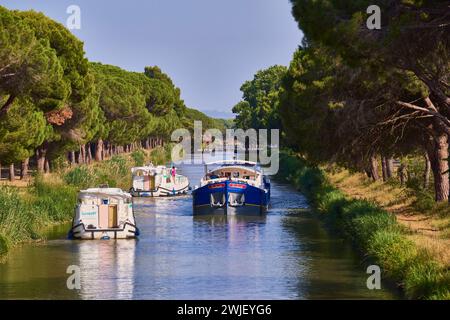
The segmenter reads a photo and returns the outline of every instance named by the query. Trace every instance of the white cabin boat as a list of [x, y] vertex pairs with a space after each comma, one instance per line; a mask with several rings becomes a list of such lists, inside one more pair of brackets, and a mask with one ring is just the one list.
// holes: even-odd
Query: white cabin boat
[[105, 240], [114, 239], [127, 239], [139, 236], [139, 229], [137, 228], [133, 211], [132, 198], [130, 194], [116, 188], [94, 188], [80, 191], [75, 211], [75, 216], [72, 223], [72, 227], [69, 233], [69, 238], [90, 240], [99, 239]]
[[171, 169], [164, 166], [158, 166], [148, 165], [150, 166], [132, 168], [132, 176], [133, 184], [130, 193], [133, 197], [154, 197], [173, 196], [187, 193], [189, 189], [189, 182], [188, 178], [182, 175], [177, 174], [173, 178], [171, 174]]

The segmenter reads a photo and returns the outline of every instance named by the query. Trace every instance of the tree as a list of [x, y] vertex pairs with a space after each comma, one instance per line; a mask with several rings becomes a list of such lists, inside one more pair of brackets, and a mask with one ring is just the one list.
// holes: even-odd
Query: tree
[[0, 121], [0, 158], [4, 164], [13, 164], [21, 161], [31, 156], [34, 152], [35, 148], [41, 145], [46, 137], [50, 129], [42, 111], [37, 109], [33, 103], [23, 98], [15, 100], [4, 117]]
[[278, 104], [281, 87], [281, 81], [287, 70], [286, 67], [277, 65], [256, 73], [253, 80], [245, 82], [241, 88], [243, 95], [243, 101], [239, 102], [233, 109], [233, 113], [237, 114], [236, 119], [236, 126], [243, 129], [247, 129], [251, 128], [258, 129], [267, 128], [265, 129], [277, 128], [279, 129], [281, 125], [278, 109]]
[[44, 99], [43, 108], [50, 108], [50, 112], [46, 114], [48, 122], [52, 125], [52, 133], [37, 150], [38, 164], [38, 170], [43, 171], [46, 161], [57, 156], [63, 152], [68, 151], [76, 146], [83, 146], [94, 135], [97, 128], [96, 123], [99, 112], [95, 101], [95, 97], [93, 77], [89, 74], [88, 62], [84, 55], [83, 44], [62, 25], [48, 18], [44, 14], [31, 11], [16, 12], [17, 16], [21, 18], [23, 23], [30, 27], [39, 41], [48, 43], [51, 49], [55, 53], [63, 72], [61, 87], [67, 89], [68, 94], [62, 98], [56, 107], [54, 99]]
[[[449, 188], [446, 157], [448, 152], [448, 136], [450, 132], [448, 79], [450, 72], [450, 62], [448, 51], [450, 40], [448, 36], [449, 28], [448, 1], [358, 1], [346, 2], [335, 0], [322, 1], [300, 0], [293, 0], [293, 13], [305, 35], [309, 45], [322, 45], [334, 51], [334, 55], [342, 58], [346, 65], [354, 71], [365, 70], [370, 77], [363, 83], [365, 87], [361, 92], [369, 95], [372, 101], [358, 97], [351, 103], [355, 108], [366, 102], [363, 114], [379, 115], [378, 121], [372, 118], [372, 123], [379, 123], [373, 129], [365, 132], [366, 145], [369, 138], [375, 139], [374, 132], [388, 132], [386, 128], [407, 130], [416, 134], [416, 140], [428, 152], [435, 179], [436, 201], [448, 200]], [[374, 4], [379, 5], [382, 9], [383, 20], [381, 31], [368, 29], [365, 24], [367, 16], [365, 12], [368, 6]], [[392, 131], [390, 135], [377, 135], [389, 139], [383, 143], [371, 143], [371, 149], [392, 149], [392, 141], [398, 142], [394, 145], [399, 148], [398, 137], [402, 137], [403, 142], [401, 146], [410, 146], [402, 132], [396, 136]], [[348, 110], [350, 98], [346, 100]], [[367, 86], [367, 80], [374, 83]]]
[[33, 28], [23, 22], [17, 14], [6, 9], [0, 6], [0, 102], [0, 117], [6, 114], [13, 104], [16, 98], [21, 97], [29, 97], [44, 111], [50, 111], [61, 106], [62, 102], [66, 97], [68, 93], [68, 88], [63, 82], [63, 70], [54, 52], [46, 40], [36, 37]]

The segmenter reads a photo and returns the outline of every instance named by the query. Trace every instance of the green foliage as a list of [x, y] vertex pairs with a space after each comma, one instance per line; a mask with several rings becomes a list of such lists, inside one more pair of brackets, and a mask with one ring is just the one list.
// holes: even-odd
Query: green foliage
[[4, 255], [8, 252], [9, 248], [9, 242], [7, 238], [1, 234], [0, 235], [0, 257]]
[[164, 146], [166, 147], [160, 147], [156, 148], [151, 152], [150, 156], [154, 165], [166, 165], [169, 161], [171, 158], [171, 146], [169, 145]]
[[237, 114], [235, 124], [237, 128], [246, 129], [279, 129], [281, 126], [278, 108], [279, 97], [281, 90], [281, 81], [287, 70], [286, 67], [277, 65], [256, 73], [253, 80], [245, 82], [241, 88], [243, 95], [243, 101], [239, 102], [233, 109], [233, 113]]
[[133, 164], [127, 160], [124, 156], [115, 156], [108, 160], [93, 166], [82, 165], [69, 170], [63, 174], [63, 178], [64, 182], [79, 189], [85, 189], [95, 187], [102, 185], [107, 185], [110, 187], [119, 187], [127, 190], [130, 186], [130, 171]]
[[212, 129], [217, 129], [223, 132], [228, 128], [229, 128], [230, 124], [227, 120], [215, 119], [211, 118], [202, 112], [191, 108], [186, 108], [186, 109], [182, 123], [183, 128], [188, 129], [192, 134], [194, 129], [194, 121], [201, 121], [203, 130]]
[[93, 184], [95, 180], [92, 173], [91, 172], [87, 166], [80, 166], [68, 171], [63, 177], [64, 182], [67, 184], [79, 187], [80, 189], [84, 189], [87, 188]]
[[58, 184], [50, 184], [42, 181], [41, 177], [37, 177], [32, 188], [30, 190], [30, 194], [26, 196], [19, 194], [18, 188], [8, 187], [0, 187], [0, 220], [0, 256], [6, 254], [10, 248], [21, 242], [32, 240], [40, 238], [40, 230], [51, 223], [67, 221], [72, 218], [77, 193], [75, 188]]
[[49, 222], [59, 222], [66, 221], [72, 216], [77, 197], [77, 190], [71, 186], [61, 185], [54, 185], [44, 182], [38, 177], [34, 179], [33, 191], [36, 198], [32, 203], [32, 207], [35, 212], [37, 212], [37, 218], [40, 219], [42, 225]]
[[425, 190], [419, 190], [413, 192], [416, 198], [416, 199], [413, 204], [416, 209], [420, 212], [427, 212], [433, 209], [436, 205], [435, 199], [434, 197], [429, 191]]
[[[0, 102], [3, 94], [12, 99], [11, 101], [18, 97], [25, 97], [30, 98], [37, 104], [38, 108], [47, 111], [61, 106], [68, 93], [68, 89], [63, 80], [63, 71], [56, 55], [49, 43], [48, 39], [43, 39], [37, 35], [37, 30], [21, 19], [21, 13], [10, 11], [0, 6]], [[0, 107], [0, 113], [8, 108], [7, 104]]]
[[142, 166], [145, 164], [145, 160], [146, 156], [144, 152], [145, 151], [139, 150], [135, 150], [131, 155], [131, 156], [134, 161], [135, 166], [140, 167], [138, 166]]
[[39, 110], [29, 101], [22, 99], [17, 99], [4, 117], [0, 117], [0, 158], [4, 164], [9, 164], [24, 160], [32, 155], [35, 149], [43, 143], [50, 129], [47, 125], [43, 112]]
[[412, 242], [406, 239], [401, 233], [397, 231], [382, 230], [375, 233], [368, 244], [367, 250], [369, 254], [375, 257], [379, 261], [383, 261], [383, 265], [387, 275], [395, 279], [405, 279], [406, 276], [410, 267], [415, 261], [417, 254], [417, 249]]
[[450, 296], [450, 272], [447, 270], [442, 270], [437, 264], [432, 261], [425, 255], [418, 257], [415, 262], [410, 267], [404, 285], [407, 296], [418, 299], [433, 299], [438, 300], [443, 299], [447, 300]]
[[122, 156], [113, 156], [111, 159], [105, 162], [105, 166], [109, 167], [111, 170], [111, 172], [114, 176], [114, 174], [122, 176], [129, 174], [129, 171], [130, 167], [128, 164], [126, 159]]

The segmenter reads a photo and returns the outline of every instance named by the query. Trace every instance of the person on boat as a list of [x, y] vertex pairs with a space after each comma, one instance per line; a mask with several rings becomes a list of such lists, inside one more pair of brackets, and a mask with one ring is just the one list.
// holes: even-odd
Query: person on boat
[[174, 165], [171, 170], [171, 175], [173, 183], [175, 183], [176, 172], [176, 168]]

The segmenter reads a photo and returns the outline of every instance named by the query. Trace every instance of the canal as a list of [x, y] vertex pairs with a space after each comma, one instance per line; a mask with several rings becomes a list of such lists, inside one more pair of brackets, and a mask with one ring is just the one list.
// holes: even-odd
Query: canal
[[[393, 299], [399, 297], [397, 292], [383, 282], [381, 290], [368, 290], [366, 286], [367, 275], [364, 266], [349, 244], [326, 230], [323, 225], [308, 209], [308, 204], [304, 196], [289, 186], [272, 181], [272, 206], [266, 217], [192, 217], [192, 199], [188, 196], [176, 198], [154, 199], [139, 199], [134, 202], [136, 217], [141, 234], [138, 240], [123, 241], [70, 241], [65, 238], [70, 225], [56, 227], [49, 233], [47, 242], [24, 245], [12, 251], [6, 263], [0, 265], [0, 299]], [[81, 274], [81, 290], [69, 290], [66, 284], [67, 268], [71, 265], [79, 266]], [[183, 165], [179, 171], [189, 177], [192, 185], [198, 183], [203, 173], [203, 166]]]

